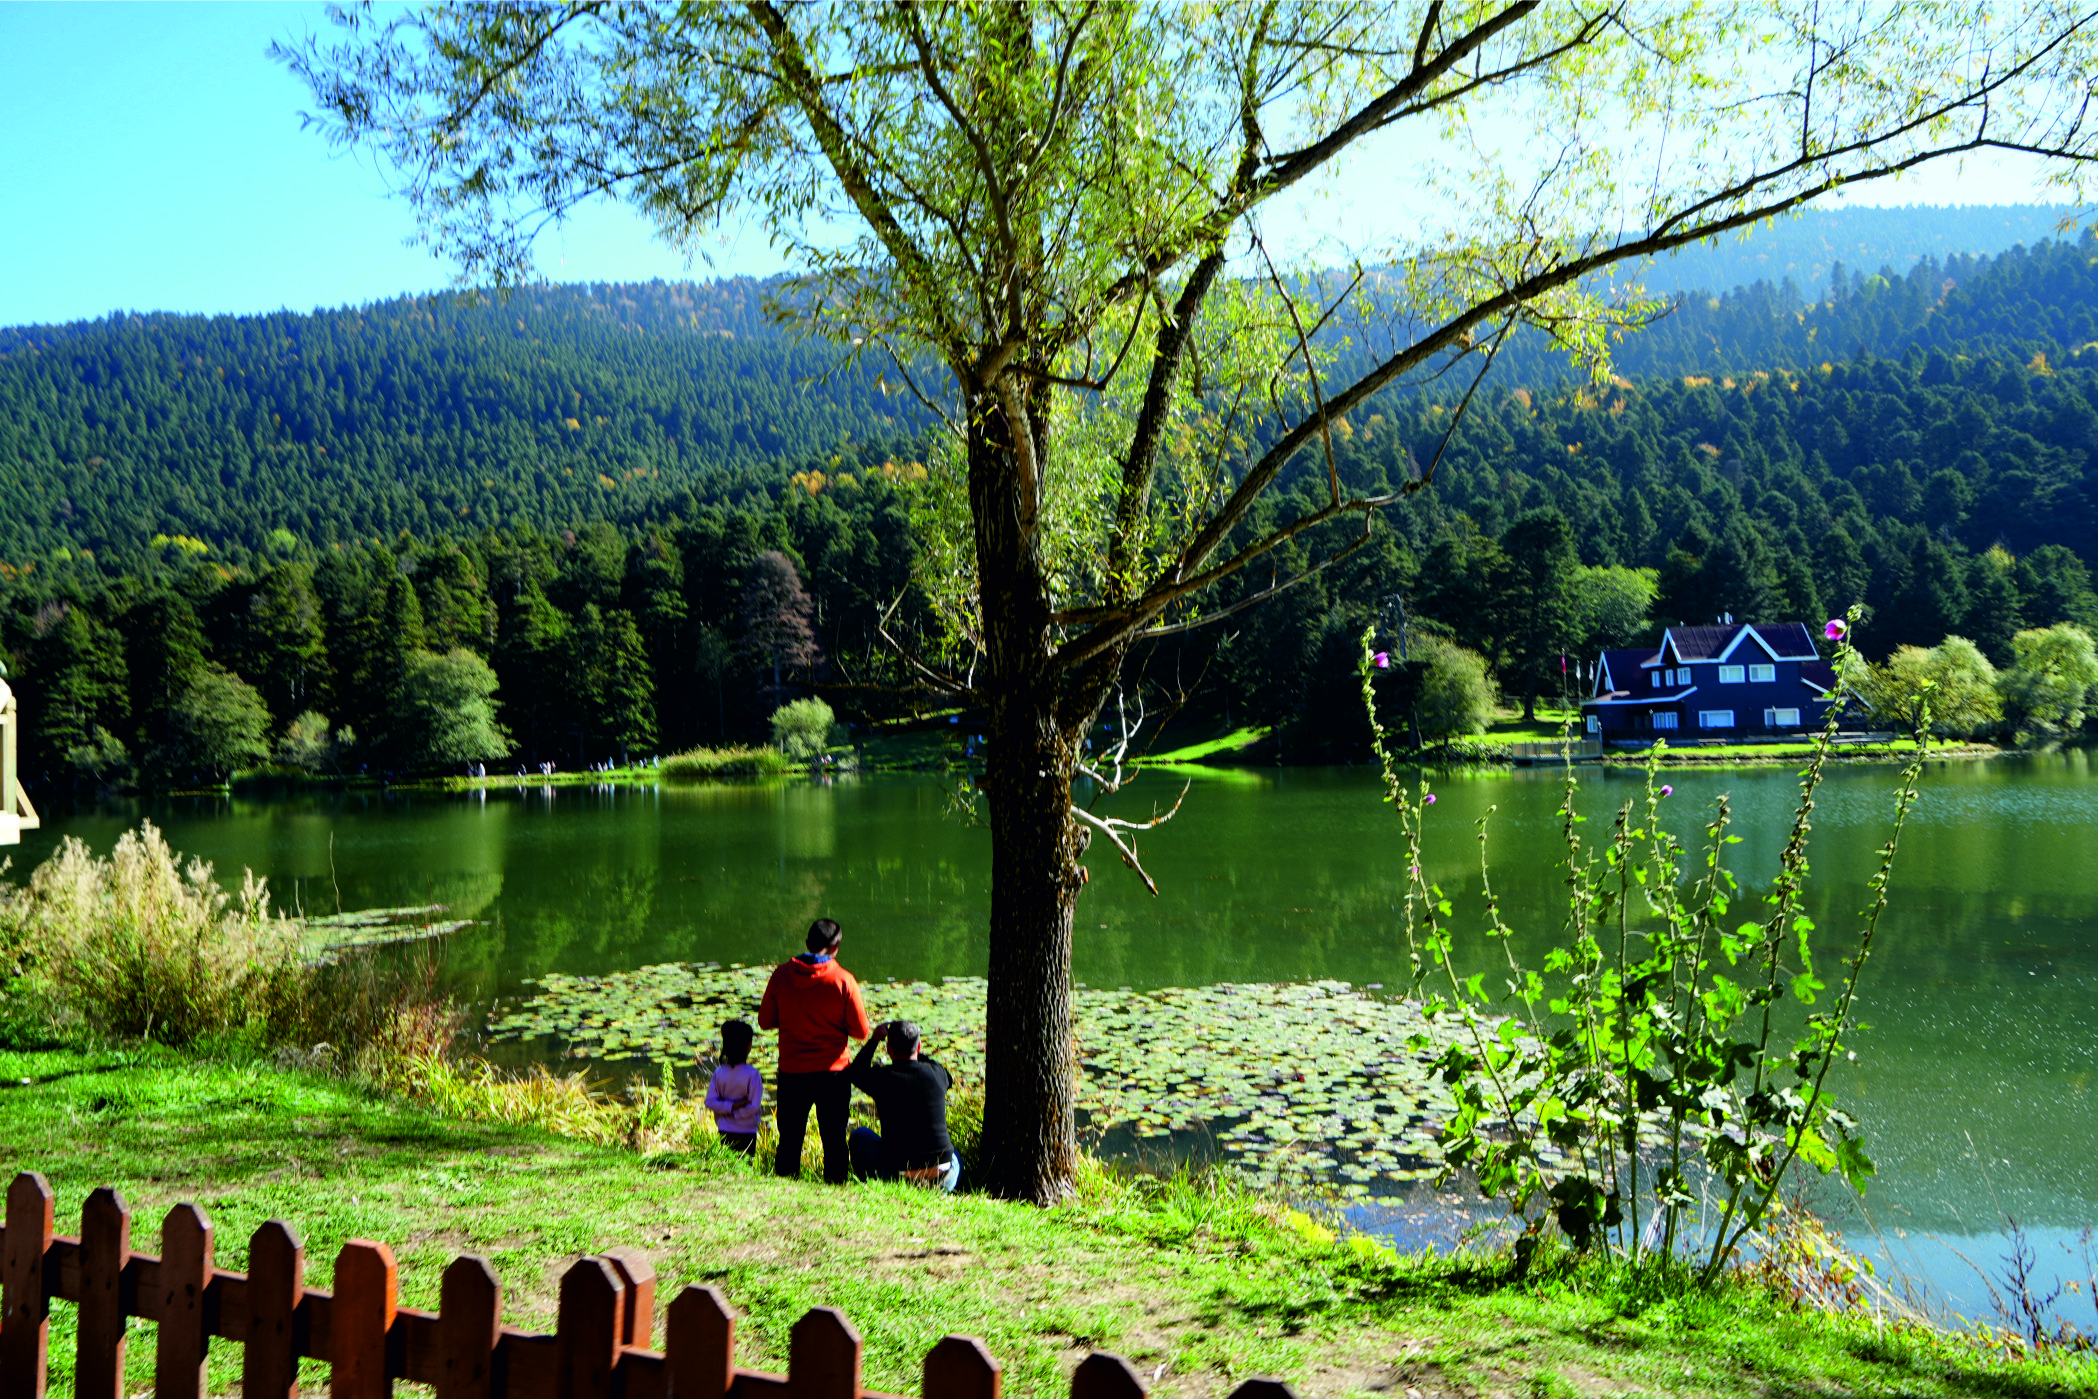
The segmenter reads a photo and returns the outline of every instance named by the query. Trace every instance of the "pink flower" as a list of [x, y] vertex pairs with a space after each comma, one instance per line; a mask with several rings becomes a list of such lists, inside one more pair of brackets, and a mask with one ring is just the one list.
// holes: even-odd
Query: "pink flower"
[[1824, 634], [1827, 639], [1833, 641], [1841, 640], [1847, 632], [1847, 623], [1841, 619], [1830, 619], [1824, 627]]
[[1671, 785], [1663, 785], [1660, 789], [1660, 794], [1665, 797], [1672, 795], [1673, 789]]
[[1389, 669], [1389, 653], [1379, 652], [1373, 656], [1373, 664], [1378, 669]]
[[1434, 805], [1438, 797], [1431, 793], [1425, 796], [1424, 801], [1424, 805]]

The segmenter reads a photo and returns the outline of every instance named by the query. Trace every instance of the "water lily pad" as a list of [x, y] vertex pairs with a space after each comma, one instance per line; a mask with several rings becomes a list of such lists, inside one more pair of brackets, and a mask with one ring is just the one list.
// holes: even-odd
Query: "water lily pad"
[[[1089, 1135], [1160, 1142], [1190, 1131], [1205, 1134], [1225, 1159], [1258, 1176], [1365, 1191], [1370, 1185], [1423, 1179], [1440, 1167], [1435, 1140], [1451, 1102], [1426, 1061], [1453, 1032], [1426, 1023], [1411, 1002], [1367, 995], [1337, 981], [1224, 985], [1153, 991], [1076, 989], [1074, 999], [1080, 1073], [1076, 1105]], [[550, 1054], [601, 1061], [684, 1062], [711, 1050], [720, 1022], [733, 1017], [754, 1021], [770, 968], [698, 964], [663, 964], [603, 976], [546, 975], [521, 1003], [497, 1008], [488, 1025], [493, 1039], [539, 1041]], [[966, 1083], [981, 1083], [984, 1058], [984, 983], [978, 978], [944, 978], [939, 982], [869, 983], [862, 990], [872, 1019], [908, 1018], [921, 1024], [929, 1051]], [[771, 1073], [773, 1052], [767, 1035], [753, 1048], [753, 1062]]]

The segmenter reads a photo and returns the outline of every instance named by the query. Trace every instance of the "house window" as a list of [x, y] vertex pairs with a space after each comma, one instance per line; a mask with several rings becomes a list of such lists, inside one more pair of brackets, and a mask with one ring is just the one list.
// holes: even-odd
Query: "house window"
[[1730, 710], [1699, 711], [1699, 727], [1705, 729], [1720, 729], [1733, 727], [1735, 722], [1734, 711]]
[[1592, 714], [1586, 716], [1586, 731], [1591, 734], [1598, 734], [1601, 728], [1599, 716]]
[[1663, 688], [1669, 682], [1667, 678], [1670, 673], [1657, 670], [1651, 674], [1651, 687], [1657, 689]]
[[1769, 708], [1764, 711], [1764, 720], [1766, 728], [1779, 729], [1790, 729], [1800, 727], [1800, 709], [1796, 708]]
[[1775, 679], [1775, 666], [1771, 664], [1762, 664], [1749, 666], [1749, 681], [1756, 683], [1773, 683]]
[[1738, 665], [1723, 665], [1718, 668], [1718, 679], [1720, 684], [1736, 684], [1743, 683], [1745, 678], [1745, 667]]
[[1656, 712], [1651, 715], [1653, 729], [1673, 729], [1679, 728], [1677, 714], [1670, 712]]

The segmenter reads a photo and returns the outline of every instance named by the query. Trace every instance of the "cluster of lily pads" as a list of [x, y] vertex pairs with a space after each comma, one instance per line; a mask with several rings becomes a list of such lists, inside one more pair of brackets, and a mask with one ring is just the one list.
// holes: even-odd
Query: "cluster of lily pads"
[[[1368, 994], [1341, 981], [1139, 990], [1079, 988], [1073, 1004], [1082, 1074], [1077, 1107], [1085, 1129], [1112, 1148], [1135, 1154], [1183, 1155], [1204, 1145], [1257, 1180], [1314, 1185], [1349, 1195], [1368, 1195], [1435, 1176], [1442, 1167], [1436, 1135], [1451, 1102], [1428, 1066], [1455, 1029], [1426, 1021], [1412, 1002]], [[712, 1057], [724, 1019], [755, 1020], [769, 967], [680, 962], [594, 976], [546, 975], [519, 1002], [497, 1008], [488, 1027], [496, 1039], [531, 1042], [543, 1053], [600, 1062], [687, 1065]], [[979, 978], [862, 984], [871, 1019], [909, 1018], [921, 1025], [927, 1050], [966, 1084], [983, 1081], [985, 983]], [[770, 1070], [769, 1035], [754, 1050], [754, 1063]]]
[[322, 916], [307, 916], [292, 920], [298, 925], [303, 953], [309, 961], [326, 962], [346, 950], [434, 939], [474, 925], [473, 920], [443, 918], [450, 908], [440, 904], [396, 908], [368, 909]]

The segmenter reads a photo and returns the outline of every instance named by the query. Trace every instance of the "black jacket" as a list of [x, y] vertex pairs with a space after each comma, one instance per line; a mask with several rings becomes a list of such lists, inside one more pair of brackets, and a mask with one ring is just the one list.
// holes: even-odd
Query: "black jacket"
[[881, 1168], [885, 1175], [945, 1164], [952, 1150], [946, 1123], [946, 1094], [952, 1086], [952, 1075], [935, 1061], [923, 1058], [898, 1063], [876, 1064], [873, 1057], [880, 1041], [870, 1038], [847, 1070], [851, 1084], [874, 1099], [881, 1122]]

